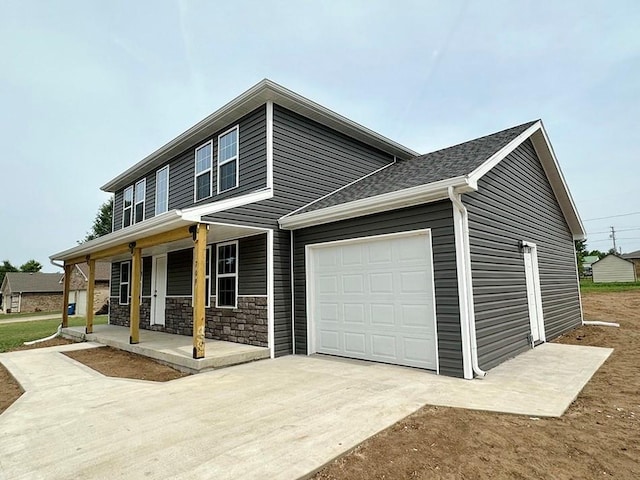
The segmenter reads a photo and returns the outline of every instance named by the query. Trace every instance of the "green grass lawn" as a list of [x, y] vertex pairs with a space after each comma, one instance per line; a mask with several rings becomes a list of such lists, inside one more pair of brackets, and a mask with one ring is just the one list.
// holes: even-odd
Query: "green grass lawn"
[[581, 292], [585, 293], [598, 292], [617, 292], [633, 290], [640, 290], [640, 282], [618, 283], [595, 283], [590, 279], [581, 279], [580, 284]]
[[7, 319], [24, 317], [35, 316], [47, 315], [54, 314], [61, 314], [61, 312], [59, 311], [49, 311], [47, 312], [28, 312], [18, 313], [0, 314], [0, 320]]
[[[51, 319], [47, 320], [41, 320], [0, 324], [0, 353], [22, 345], [23, 342], [30, 341], [46, 337], [56, 332], [57, 328], [60, 323], [60, 319]], [[80, 326], [85, 325], [85, 317], [69, 317], [69, 326]], [[94, 325], [103, 324], [107, 324], [107, 315], [94, 316]]]

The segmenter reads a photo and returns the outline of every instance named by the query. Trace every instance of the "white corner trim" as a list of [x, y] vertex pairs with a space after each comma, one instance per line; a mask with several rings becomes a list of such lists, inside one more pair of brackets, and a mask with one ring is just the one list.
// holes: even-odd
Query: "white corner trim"
[[468, 175], [470, 179], [477, 183], [477, 181], [493, 168], [508, 155], [512, 152], [525, 140], [542, 127], [541, 121], [537, 121], [505, 146], [493, 155], [481, 165], [474, 170]]
[[383, 194], [313, 211], [279, 218], [280, 228], [293, 230], [337, 221], [416, 205], [429, 202], [448, 198], [448, 186], [456, 187], [459, 193], [474, 191], [478, 187], [466, 177], [455, 177], [453, 178]]
[[268, 344], [270, 351], [270, 357], [275, 359], [275, 324], [274, 291], [274, 250], [274, 231], [271, 229], [267, 231], [267, 297], [268, 334]]
[[298, 212], [305, 209], [310, 206], [326, 198], [331, 196], [336, 193], [365, 179], [370, 176], [375, 174], [395, 164], [397, 160], [394, 156], [394, 161], [380, 168], [373, 171], [368, 174], [353, 181], [327, 194], [322, 196], [317, 199], [312, 201], [285, 215], [281, 218], [286, 218], [294, 215]]
[[222, 211], [234, 208], [274, 197], [272, 189], [267, 189], [236, 197], [196, 207], [192, 207], [187, 209], [177, 210], [178, 214], [184, 220], [196, 222], [200, 221], [201, 217]]
[[267, 172], [266, 185], [268, 189], [273, 189], [273, 140], [274, 142], [273, 133], [273, 101], [269, 100], [266, 103], [266, 144], [267, 166]]

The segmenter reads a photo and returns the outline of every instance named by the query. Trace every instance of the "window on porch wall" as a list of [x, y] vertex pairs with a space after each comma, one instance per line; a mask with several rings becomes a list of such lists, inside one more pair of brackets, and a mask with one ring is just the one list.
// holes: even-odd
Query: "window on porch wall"
[[130, 262], [122, 262], [120, 265], [120, 271], [119, 294], [119, 305], [129, 305], [130, 289]]
[[238, 254], [238, 242], [236, 241], [217, 245], [217, 274], [216, 297], [216, 306], [223, 308], [237, 308], [237, 301], [238, 279], [237, 272]]

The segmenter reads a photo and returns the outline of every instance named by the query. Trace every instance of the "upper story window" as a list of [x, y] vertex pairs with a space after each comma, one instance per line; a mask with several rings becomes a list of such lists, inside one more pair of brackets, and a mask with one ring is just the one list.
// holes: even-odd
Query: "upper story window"
[[211, 196], [212, 194], [212, 149], [213, 151], [212, 141], [211, 141], [197, 148], [195, 154], [195, 184], [194, 201], [196, 202]]
[[142, 179], [135, 184], [134, 209], [134, 223], [137, 223], [143, 221], [145, 216], [145, 206], [146, 184], [146, 179]]
[[128, 186], [130, 187], [125, 188], [123, 195], [123, 215], [122, 224], [123, 228], [129, 226], [132, 222], [133, 200], [133, 186]]
[[156, 172], [156, 186], [155, 209], [155, 215], [158, 215], [167, 211], [168, 211], [169, 176], [169, 164]]
[[218, 182], [217, 189], [219, 193], [232, 189], [238, 186], [238, 168], [239, 146], [238, 138], [239, 134], [239, 125], [218, 136]]

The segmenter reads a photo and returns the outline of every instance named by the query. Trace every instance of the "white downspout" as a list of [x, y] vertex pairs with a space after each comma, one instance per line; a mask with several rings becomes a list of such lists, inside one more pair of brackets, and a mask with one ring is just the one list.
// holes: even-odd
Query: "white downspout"
[[448, 186], [448, 195], [455, 208], [460, 212], [462, 227], [462, 241], [464, 262], [463, 267], [465, 277], [464, 282], [467, 288], [465, 299], [466, 299], [466, 307], [468, 327], [467, 330], [469, 337], [471, 348], [471, 358], [473, 371], [477, 376], [482, 377], [486, 376], [486, 372], [479, 367], [474, 305], [473, 298], [472, 283], [470, 249], [469, 236], [468, 213], [466, 208], [460, 199], [460, 195], [454, 192], [454, 186]]

